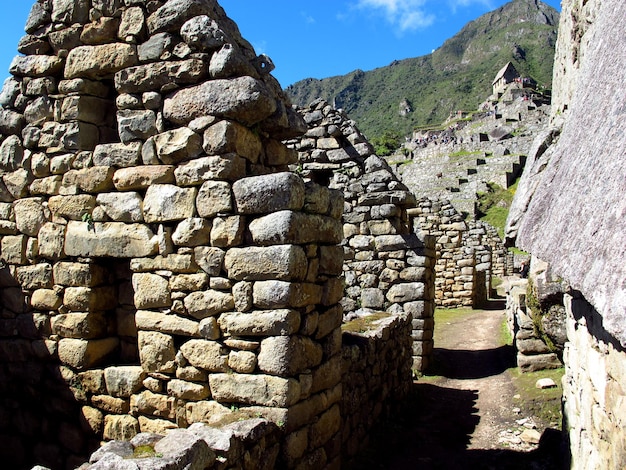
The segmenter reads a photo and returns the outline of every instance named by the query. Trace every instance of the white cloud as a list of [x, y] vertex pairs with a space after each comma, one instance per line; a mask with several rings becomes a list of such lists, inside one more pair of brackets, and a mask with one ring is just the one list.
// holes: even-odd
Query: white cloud
[[463, 7], [469, 7], [475, 5], [482, 5], [489, 10], [493, 10], [495, 7], [493, 0], [448, 0], [450, 7], [453, 12], [456, 12], [458, 8]]
[[305, 11], [301, 11], [300, 13], [306, 24], [315, 24], [316, 22], [315, 18], [309, 14]]
[[[434, 15], [427, 13], [423, 7], [427, 0], [358, 0], [357, 7], [361, 9], [372, 9], [382, 11], [388, 22], [398, 27], [401, 32], [414, 30], [427, 27], [433, 23], [435, 19]], [[460, 0], [464, 2], [469, 0]]]

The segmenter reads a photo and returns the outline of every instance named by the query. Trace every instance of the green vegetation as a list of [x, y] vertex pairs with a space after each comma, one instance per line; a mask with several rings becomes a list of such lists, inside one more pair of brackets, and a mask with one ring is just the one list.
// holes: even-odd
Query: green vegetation
[[[519, 406], [523, 411], [525, 415], [531, 415], [540, 419], [546, 426], [555, 427], [560, 427], [562, 418], [561, 411], [561, 398], [563, 392], [561, 384], [561, 380], [564, 374], [564, 368], [522, 373], [518, 368], [508, 369], [514, 385], [519, 396]], [[548, 389], [538, 389], [535, 385], [538, 379], [551, 378], [557, 385], [557, 387]]]
[[[497, 72], [510, 60], [521, 75], [533, 77], [540, 85], [551, 86], [552, 70], [558, 23], [558, 12], [547, 5], [529, 0], [515, 0], [467, 24], [462, 30], [433, 53], [425, 56], [395, 61], [388, 66], [365, 72], [359, 69], [346, 75], [321, 79], [306, 79], [288, 87], [287, 92], [296, 104], [304, 107], [317, 98], [323, 98], [346, 111], [370, 140], [382, 137], [387, 129], [394, 129], [399, 135], [408, 135], [414, 128], [428, 126], [436, 128], [457, 110], [476, 110], [492, 90], [492, 82]], [[413, 103], [414, 112], [403, 117], [398, 113], [400, 103], [405, 100]]]
[[390, 155], [396, 150], [400, 147], [401, 137], [398, 133], [390, 130], [386, 130], [380, 137], [376, 137], [371, 140], [371, 143], [373, 146], [376, 154], [381, 157]]
[[376, 328], [375, 322], [382, 319], [390, 316], [390, 314], [385, 312], [381, 312], [363, 317], [357, 318], [349, 322], [342, 324], [341, 328], [343, 332], [360, 333], [364, 333], [371, 330]]
[[550, 351], [555, 352], [557, 349], [552, 340], [545, 332], [542, 325], [542, 318], [545, 314], [545, 313], [537, 296], [534, 284], [530, 278], [527, 285], [526, 300], [526, 305], [530, 312], [530, 316], [533, 323], [533, 327], [535, 335], [540, 338], [548, 347]]
[[497, 229], [501, 238], [504, 238], [504, 230], [510, 207], [515, 193], [516, 185], [511, 186], [508, 190], [494, 183], [489, 183], [487, 192], [478, 194], [478, 218], [486, 222]]

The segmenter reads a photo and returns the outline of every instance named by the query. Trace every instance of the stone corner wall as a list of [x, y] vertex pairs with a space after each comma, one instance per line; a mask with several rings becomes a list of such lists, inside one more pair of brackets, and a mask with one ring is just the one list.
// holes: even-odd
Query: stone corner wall
[[384, 317], [363, 328], [365, 331], [343, 332], [342, 362], [343, 378], [343, 395], [341, 404], [342, 416], [342, 443], [343, 459], [348, 462], [360, 452], [367, 448], [370, 432], [377, 423], [399, 411], [404, 401], [408, 397], [413, 382], [411, 369], [413, 350], [411, 315], [406, 314]]
[[288, 146], [298, 151], [300, 162], [292, 167], [306, 178], [325, 184], [344, 195], [343, 221], [343, 235], [345, 291], [342, 303], [345, 320], [382, 310], [398, 314], [404, 312], [414, 316], [414, 369], [424, 371], [432, 352], [434, 280], [434, 241], [431, 237], [414, 232], [408, 212], [415, 203], [415, 198], [399, 180], [385, 160], [375, 154], [372, 146], [349, 118], [323, 100], [317, 100], [299, 111], [309, 128], [303, 137], [286, 141]]

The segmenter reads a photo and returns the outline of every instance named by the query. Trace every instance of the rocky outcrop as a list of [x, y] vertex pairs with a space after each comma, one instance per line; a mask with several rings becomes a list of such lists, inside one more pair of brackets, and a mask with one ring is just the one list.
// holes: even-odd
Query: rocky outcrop
[[561, 133], [557, 142], [538, 155], [533, 165], [527, 167], [526, 189], [521, 192], [516, 212], [509, 220], [509, 236], [516, 239], [517, 245], [549, 263], [550, 269], [568, 288], [563, 297], [566, 316], [567, 338], [563, 355], [566, 371], [563, 381], [564, 429], [569, 437], [572, 469], [622, 468], [626, 462], [624, 426], [624, 388], [626, 364], [626, 267], [623, 234], [626, 228], [625, 173], [623, 162], [626, 146], [625, 99], [619, 88], [626, 80], [626, 57], [624, 50], [623, 23], [626, 17], [626, 4], [618, 0], [581, 1], [571, 0], [563, 3], [555, 72], [555, 112], [553, 122]]

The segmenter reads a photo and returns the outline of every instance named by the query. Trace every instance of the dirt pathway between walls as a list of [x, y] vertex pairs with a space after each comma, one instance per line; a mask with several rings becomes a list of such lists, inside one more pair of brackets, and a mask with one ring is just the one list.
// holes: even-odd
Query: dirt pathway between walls
[[[504, 318], [503, 304], [494, 302], [489, 310], [476, 310], [460, 316], [445, 317], [436, 327], [434, 363], [427, 375], [415, 381], [411, 396], [401, 413], [383, 423], [371, 437], [369, 450], [359, 457], [358, 461], [347, 467], [354, 469], [439, 469], [443, 470], [488, 469], [527, 469], [543, 470], [564, 468], [560, 457], [562, 444], [560, 431], [553, 429], [544, 430], [548, 425], [535, 418], [521, 405], [510, 369], [515, 367], [515, 354], [512, 346], [503, 344], [501, 328]], [[538, 438], [542, 433], [541, 444], [533, 444], [533, 434]]]

